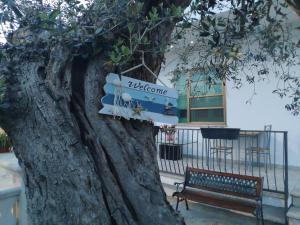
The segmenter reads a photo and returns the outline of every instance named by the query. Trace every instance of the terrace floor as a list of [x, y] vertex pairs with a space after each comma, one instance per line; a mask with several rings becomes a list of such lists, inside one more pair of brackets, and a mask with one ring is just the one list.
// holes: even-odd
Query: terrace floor
[[[189, 201], [190, 210], [187, 211], [183, 202], [179, 204], [180, 214], [185, 218], [187, 225], [240, 225], [247, 225], [256, 224], [256, 220], [252, 215], [234, 211], [226, 210], [201, 204], [195, 202]], [[277, 194], [266, 192], [268, 193], [263, 192], [264, 197], [263, 198], [264, 206], [263, 206], [265, 222], [268, 221], [266, 224], [284, 224], [285, 219], [284, 202], [283, 197]], [[160, 175], [161, 179], [167, 198], [171, 205], [175, 208], [176, 198], [171, 197], [173, 192], [176, 190], [173, 184], [175, 182], [179, 182], [183, 180], [183, 178], [179, 176], [163, 173], [161, 171]]]
[[[256, 220], [254, 216], [248, 215], [244, 215], [229, 211], [213, 207], [206, 206], [204, 205], [192, 202], [189, 202], [190, 209], [186, 211], [184, 203], [179, 205], [180, 215], [183, 216], [187, 225], [256, 225]], [[175, 208], [175, 199], [170, 197], [168, 199], [171, 205]], [[265, 221], [265, 225], [278, 225], [277, 223]]]
[[[252, 225], [256, 224], [256, 219], [252, 216], [240, 214], [226, 210], [216, 208], [207, 206], [192, 202], [189, 202], [190, 210], [185, 210], [184, 204], [179, 204], [180, 215], [184, 217], [187, 225]], [[0, 188], [10, 186], [19, 185], [19, 181], [15, 179], [15, 176], [0, 166]], [[295, 185], [296, 181], [300, 179], [300, 168], [289, 168], [289, 183], [290, 189]], [[0, 154], [0, 164], [6, 163], [16, 164], [16, 159], [14, 155], [10, 153], [6, 153], [4, 154]], [[269, 215], [284, 218], [283, 209], [281, 208], [276, 209], [267, 207], [263, 209]], [[187, 159], [186, 161], [180, 162], [182, 170], [187, 164], [189, 165], [194, 164], [197, 168], [197, 163], [191, 159]], [[177, 165], [177, 161], [164, 160], [163, 165], [172, 166]], [[174, 208], [176, 201], [175, 203], [175, 198], [168, 197], [170, 203]], [[254, 175], [259, 173], [259, 168], [253, 167]], [[272, 225], [277, 225], [280, 223], [274, 223], [268, 222], [265, 224]], [[282, 173], [282, 168], [278, 167], [278, 173]], [[175, 177], [179, 178], [184, 179], [180, 175]], [[198, 161], [199, 168], [202, 162]], [[246, 173], [252, 173], [252, 169]], [[174, 181], [171, 174], [170, 179]], [[159, 165], [161, 168], [161, 164], [159, 161]], [[240, 168], [244, 168], [242, 164]], [[272, 180], [268, 181], [271, 183]], [[236, 169], [233, 171], [236, 172]], [[263, 165], [261, 171], [262, 171]]]

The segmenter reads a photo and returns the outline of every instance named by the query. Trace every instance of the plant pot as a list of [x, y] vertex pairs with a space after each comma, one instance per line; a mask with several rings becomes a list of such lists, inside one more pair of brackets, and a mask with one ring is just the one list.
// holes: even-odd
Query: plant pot
[[181, 160], [182, 158], [182, 145], [169, 143], [165, 143], [167, 144], [160, 144], [159, 147], [160, 159], [171, 160], [175, 161], [177, 160]]
[[201, 128], [201, 131], [203, 138], [212, 139], [226, 139], [233, 140], [238, 138], [239, 136], [240, 129], [236, 128]]

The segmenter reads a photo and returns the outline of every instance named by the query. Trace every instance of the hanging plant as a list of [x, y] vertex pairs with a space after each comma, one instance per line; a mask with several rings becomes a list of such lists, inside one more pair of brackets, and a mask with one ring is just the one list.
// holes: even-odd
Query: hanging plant
[[170, 126], [166, 125], [162, 125], [161, 127], [160, 125], [160, 130], [163, 134], [164, 132], [166, 136], [166, 141], [174, 141], [175, 139], [176, 128], [175, 125]]

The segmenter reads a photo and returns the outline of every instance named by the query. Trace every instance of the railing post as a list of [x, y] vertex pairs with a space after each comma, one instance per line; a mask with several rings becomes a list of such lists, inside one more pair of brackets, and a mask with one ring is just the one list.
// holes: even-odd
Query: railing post
[[285, 173], [284, 184], [285, 202], [285, 224], [288, 225], [287, 210], [288, 212], [288, 200], [289, 196], [288, 183], [288, 133], [286, 130], [284, 133], [284, 163]]

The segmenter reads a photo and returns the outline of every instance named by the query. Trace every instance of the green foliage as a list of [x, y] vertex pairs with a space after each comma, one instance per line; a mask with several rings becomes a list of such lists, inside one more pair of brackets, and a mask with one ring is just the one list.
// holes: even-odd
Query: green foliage
[[59, 9], [55, 9], [50, 12], [41, 12], [38, 16], [38, 17], [40, 21], [39, 23], [40, 27], [46, 30], [53, 30], [58, 23], [57, 22], [57, 18], [61, 12], [60, 11]]
[[[179, 70], [191, 65], [191, 58], [199, 55], [199, 60], [192, 66], [196, 68], [200, 67], [211, 68], [218, 72], [219, 79], [232, 79], [238, 88], [244, 82], [252, 84], [256, 82], [265, 80], [271, 73], [266, 66], [266, 62], [271, 62], [277, 66], [277, 72], [273, 75], [281, 80], [283, 85], [273, 93], [291, 98], [292, 103], [285, 108], [294, 112], [299, 111], [299, 84], [297, 78], [286, 71], [282, 71], [282, 68], [297, 65], [297, 49], [300, 45], [300, 41], [291, 39], [291, 28], [286, 25], [286, 12], [287, 4], [276, 1], [261, 1], [249, 0], [229, 1], [193, 0], [188, 8], [181, 7], [182, 2], [178, 1], [174, 4], [165, 4], [161, 2], [151, 2], [146, 6], [144, 1], [140, 0], [132, 1], [88, 1], [84, 2], [75, 0], [65, 1], [53, 0], [49, 6], [38, 0], [26, 1], [0, 0], [0, 21], [8, 41], [10, 37], [9, 32], [13, 32], [20, 27], [29, 27], [38, 37], [32, 38], [32, 41], [20, 41], [16, 46], [38, 46], [40, 39], [49, 49], [59, 41], [70, 46], [74, 55], [80, 55], [88, 57], [100, 54], [105, 55], [107, 64], [120, 69], [138, 60], [142, 51], [153, 57], [163, 55], [167, 47], [171, 43], [175, 45], [179, 42], [180, 50], [174, 52], [182, 61], [178, 66]], [[168, 43], [159, 41], [169, 27], [173, 27], [176, 22], [176, 27], [169, 43]], [[244, 74], [241, 69], [247, 66], [255, 67], [258, 72], [252, 76]], [[44, 31], [48, 32], [47, 40], [40, 38]], [[231, 10], [218, 15], [217, 11], [224, 11], [227, 7]], [[186, 41], [187, 37], [192, 38]]]
[[182, 7], [178, 6], [175, 6], [173, 3], [170, 8], [171, 10], [171, 15], [175, 17], [179, 17], [182, 16], [183, 11]]
[[125, 45], [123, 40], [119, 39], [117, 43], [113, 46], [113, 51], [111, 53], [110, 58], [111, 60], [113, 65], [118, 65], [120, 64], [122, 60], [127, 60], [128, 58], [131, 54], [130, 48]]
[[54, 22], [60, 13], [61, 13], [59, 9], [54, 9], [53, 11], [52, 9], [52, 13], [51, 11], [48, 16], [48, 20]]
[[[232, 80], [238, 89], [243, 84], [255, 85], [256, 82], [260, 82], [269, 79], [278, 79], [278, 88], [273, 92], [281, 97], [291, 98], [292, 102], [285, 107], [294, 114], [300, 113], [299, 100], [299, 94], [300, 86], [297, 82], [299, 75], [290, 73], [292, 66], [300, 66], [298, 45], [300, 47], [300, 42], [295, 41], [292, 27], [287, 25], [287, 15], [288, 13], [287, 4], [274, 1], [253, 1], [249, 0], [233, 1], [230, 2], [230, 11], [214, 14], [213, 9], [222, 5], [221, 1], [204, 1], [196, 0], [191, 3], [189, 12], [185, 12], [185, 16], [182, 22], [179, 23], [174, 33], [172, 43], [172, 48], [177, 42], [181, 46], [175, 50], [170, 50], [182, 60], [177, 66], [177, 70], [185, 70], [189, 68], [211, 68], [216, 70], [220, 79]], [[245, 66], [253, 72], [257, 70], [257, 74], [248, 75], [244, 70]], [[198, 59], [191, 65], [191, 57]], [[272, 71], [268, 68], [272, 65]]]
[[11, 141], [7, 134], [4, 132], [0, 132], [0, 147], [6, 148], [10, 148], [12, 145]]
[[10, 9], [11, 9], [14, 14], [15, 14], [17, 18], [22, 18], [24, 16], [20, 9], [19, 10], [19, 6], [18, 8], [13, 0], [1, 0], [4, 6], [6, 6]]
[[149, 13], [149, 16], [150, 24], [153, 25], [159, 20], [159, 15], [157, 9], [158, 8], [152, 7], [152, 9]]
[[2, 79], [0, 79], [0, 105], [3, 101], [5, 88], [5, 81]]

